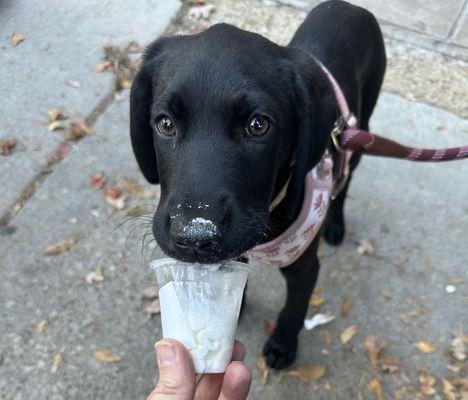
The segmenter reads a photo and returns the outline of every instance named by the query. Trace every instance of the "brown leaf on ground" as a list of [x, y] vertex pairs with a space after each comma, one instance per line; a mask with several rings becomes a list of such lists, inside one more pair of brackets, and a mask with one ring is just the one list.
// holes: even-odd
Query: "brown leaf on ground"
[[154, 315], [156, 315], [160, 313], [160, 301], [159, 299], [155, 299], [144, 308], [144, 311], [146, 315], [150, 318]]
[[125, 196], [123, 195], [119, 185], [115, 185], [107, 189], [105, 193], [106, 201], [115, 208], [119, 210], [121, 210], [125, 208]]
[[70, 138], [72, 141], [76, 141], [79, 139], [92, 133], [92, 129], [90, 127], [87, 122], [81, 119], [76, 119], [70, 123]]
[[428, 354], [432, 353], [436, 351], [436, 348], [429, 343], [424, 341], [421, 341], [414, 344], [421, 352]]
[[57, 372], [57, 371], [59, 367], [63, 361], [63, 357], [62, 353], [57, 353], [54, 357], [53, 366], [52, 364], [51, 372], [53, 373]]
[[139, 44], [135, 41], [130, 41], [132, 42], [129, 42], [125, 49], [128, 53], [137, 53], [141, 52], [141, 48]]
[[112, 61], [108, 60], [106, 60], [97, 64], [93, 67], [93, 71], [97, 73], [105, 72], [105, 71], [109, 72], [113, 71], [113, 65]]
[[376, 346], [376, 340], [377, 340], [376, 336], [367, 336], [364, 342], [364, 346], [365, 348], [369, 353], [369, 357], [372, 367], [376, 368], [378, 364], [378, 355], [381, 350], [385, 348], [387, 342], [383, 341], [379, 344], [381, 345]]
[[93, 353], [93, 357], [100, 361], [100, 362], [107, 363], [113, 363], [118, 362], [122, 359], [116, 354], [115, 350], [111, 349], [99, 349], [101, 350], [97, 350]]
[[380, 381], [376, 378], [373, 378], [369, 383], [367, 387], [367, 390], [370, 392], [375, 393], [376, 397], [377, 400], [384, 400], [383, 393]]
[[357, 332], [358, 328], [357, 325], [350, 325], [350, 326], [345, 329], [345, 330], [341, 332], [340, 337], [342, 344], [345, 344], [349, 342], [354, 336]]
[[344, 298], [343, 297], [341, 304], [341, 314], [343, 318], [347, 318], [349, 314], [352, 304], [351, 300]]
[[96, 172], [91, 175], [90, 184], [92, 187], [99, 190], [100, 189], [104, 186], [107, 180], [107, 179], [103, 172]]
[[158, 285], [152, 284], [141, 290], [141, 292], [142, 298], [147, 299], [152, 299], [158, 297], [159, 291]]
[[271, 319], [267, 320], [265, 320], [263, 321], [264, 325], [264, 328], [267, 334], [272, 335], [276, 326], [276, 321]]
[[436, 394], [437, 393], [435, 388], [434, 387], [436, 380], [433, 376], [423, 373], [425, 374], [420, 375], [419, 380], [420, 383], [419, 392], [425, 396], [432, 396]]
[[390, 300], [392, 297], [391, 293], [389, 292], [385, 289], [382, 288], [379, 290], [382, 297], [386, 300]]
[[78, 240], [78, 236], [73, 236], [68, 239], [63, 241], [59, 241], [49, 245], [46, 247], [43, 254], [46, 256], [58, 255], [68, 251], [72, 249], [76, 244]]
[[65, 123], [63, 121], [59, 120], [55, 120], [48, 125], [48, 130], [51, 132], [58, 130], [64, 130], [66, 127]]
[[17, 142], [14, 138], [3, 138], [5, 139], [0, 139], [0, 155], [2, 155], [6, 156], [11, 154]]
[[324, 301], [324, 297], [320, 295], [313, 293], [311, 296], [309, 303], [309, 306], [312, 307], [319, 307]]
[[103, 270], [101, 267], [99, 267], [91, 271], [86, 275], [85, 279], [88, 284], [91, 284], [96, 282], [100, 282], [104, 281]]
[[48, 118], [50, 123], [54, 122], [55, 121], [67, 119], [67, 117], [63, 111], [62, 109], [55, 107], [57, 108], [53, 108], [48, 111]]
[[36, 325], [36, 330], [39, 334], [40, 333], [44, 332], [45, 329], [48, 324], [48, 321], [44, 319], [37, 324]]
[[190, 0], [190, 3], [193, 5], [198, 6], [203, 5], [205, 4], [205, 0]]
[[454, 385], [449, 381], [445, 379], [442, 380], [443, 388], [443, 393], [445, 397], [445, 400], [456, 400], [457, 398], [456, 393], [456, 389]]
[[16, 46], [22, 42], [26, 39], [26, 37], [20, 33], [14, 32], [13, 32], [10, 37], [10, 40], [13, 45]]
[[362, 239], [359, 243], [359, 245], [357, 248], [357, 253], [361, 255], [371, 255], [375, 252], [374, 247], [371, 241], [363, 240]]
[[465, 361], [466, 357], [466, 350], [464, 342], [462, 337], [460, 336], [454, 339], [451, 344], [450, 350], [452, 357], [459, 361]]
[[143, 191], [143, 186], [137, 182], [134, 181], [130, 179], [124, 178], [120, 182], [124, 190], [132, 194], [137, 194]]
[[333, 335], [331, 331], [327, 328], [326, 328], [322, 330], [323, 337], [325, 341], [327, 344], [331, 344], [333, 340]]
[[257, 362], [257, 372], [259, 377], [262, 384], [266, 384], [269, 374], [269, 370], [266, 365], [265, 357], [263, 355], [261, 356], [260, 356]]
[[407, 259], [398, 259], [400, 258], [393, 260], [393, 265], [398, 268], [404, 267], [402, 266], [409, 260]]
[[324, 366], [316, 365], [308, 365], [295, 368], [286, 372], [286, 375], [296, 377], [306, 382], [308, 382], [319, 379], [325, 374], [326, 369]]
[[440, 125], [436, 127], [436, 131], [438, 131], [438, 132], [447, 130], [448, 126], [446, 125]]

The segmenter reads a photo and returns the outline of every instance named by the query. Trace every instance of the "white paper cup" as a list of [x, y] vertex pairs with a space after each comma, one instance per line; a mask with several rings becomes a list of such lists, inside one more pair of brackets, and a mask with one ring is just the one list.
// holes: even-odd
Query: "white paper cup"
[[243, 294], [248, 274], [247, 264], [233, 261], [212, 265], [187, 263], [172, 259], [154, 260], [150, 265], [156, 273], [159, 291], [163, 337], [175, 339], [181, 342], [190, 352], [197, 373], [223, 373], [231, 360], [235, 333]]

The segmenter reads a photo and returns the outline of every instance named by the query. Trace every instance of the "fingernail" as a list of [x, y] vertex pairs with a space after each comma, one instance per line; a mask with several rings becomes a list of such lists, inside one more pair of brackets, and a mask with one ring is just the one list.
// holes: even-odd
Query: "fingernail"
[[155, 345], [157, 356], [158, 363], [160, 367], [165, 367], [169, 366], [173, 364], [175, 360], [175, 350], [173, 344], [167, 341], [161, 340], [156, 343]]

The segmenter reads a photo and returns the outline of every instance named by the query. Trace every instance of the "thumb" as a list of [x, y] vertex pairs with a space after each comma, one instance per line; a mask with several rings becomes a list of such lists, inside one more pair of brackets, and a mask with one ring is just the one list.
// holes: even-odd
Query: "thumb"
[[193, 400], [195, 389], [195, 373], [192, 360], [186, 348], [178, 341], [171, 339], [165, 339], [156, 343], [156, 348], [159, 371], [159, 379], [155, 390], [150, 395], [147, 400]]

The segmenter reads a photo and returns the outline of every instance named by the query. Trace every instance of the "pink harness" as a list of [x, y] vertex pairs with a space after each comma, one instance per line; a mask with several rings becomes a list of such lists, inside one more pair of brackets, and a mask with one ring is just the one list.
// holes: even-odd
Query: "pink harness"
[[[322, 157], [320, 162], [306, 175], [305, 182], [304, 200], [298, 218], [280, 235], [271, 241], [258, 245], [247, 251], [245, 255], [251, 260], [260, 262], [265, 265], [283, 268], [290, 265], [300, 257], [313, 241], [325, 218], [334, 192], [333, 171], [333, 162], [331, 156], [327, 150]], [[320, 66], [327, 76], [333, 88], [342, 117], [347, 121], [350, 128], [356, 128], [357, 123], [356, 119], [350, 112], [344, 94], [333, 76], [321, 63], [317, 61]], [[349, 161], [353, 151], [345, 151], [342, 158], [339, 175], [345, 182], [349, 173]], [[342, 182], [335, 182], [338, 186], [342, 186]]]
[[[410, 147], [358, 128], [356, 119], [350, 111], [343, 92], [334, 77], [322, 63], [316, 61], [326, 75], [332, 87], [340, 110], [341, 116], [336, 123], [331, 135], [334, 145], [341, 155], [337, 175], [334, 181], [332, 175], [333, 165], [331, 156], [326, 150], [319, 163], [307, 175], [305, 181], [305, 191], [303, 203], [299, 216], [288, 229], [272, 241], [255, 246], [244, 254], [251, 260], [255, 260], [270, 266], [283, 267], [289, 266], [301, 256], [313, 240], [320, 229], [326, 215], [330, 202], [343, 187], [349, 177], [349, 162], [354, 151], [360, 151], [367, 154], [416, 161], [426, 161], [437, 162], [464, 159], [468, 158], [468, 146], [464, 146], [445, 149], [423, 149]], [[274, 204], [278, 203], [275, 198]]]

